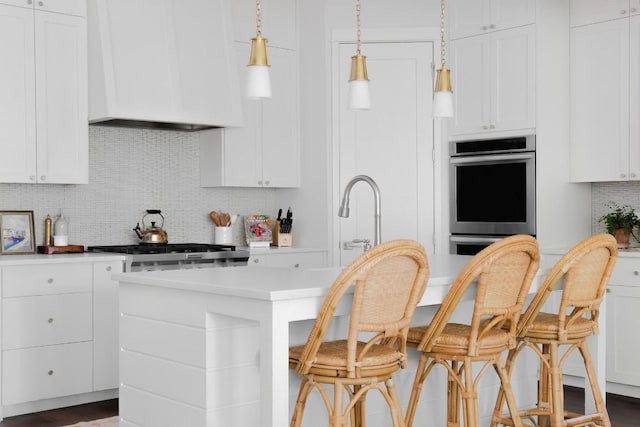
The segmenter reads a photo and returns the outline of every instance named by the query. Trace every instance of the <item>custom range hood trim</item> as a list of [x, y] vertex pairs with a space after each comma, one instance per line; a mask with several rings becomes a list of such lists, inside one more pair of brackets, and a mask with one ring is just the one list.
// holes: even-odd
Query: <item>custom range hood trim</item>
[[231, 22], [231, 0], [145, 0], [134, 2], [123, 0], [88, 0], [89, 76], [89, 123], [97, 125], [194, 131], [203, 129], [242, 125], [242, 104]]

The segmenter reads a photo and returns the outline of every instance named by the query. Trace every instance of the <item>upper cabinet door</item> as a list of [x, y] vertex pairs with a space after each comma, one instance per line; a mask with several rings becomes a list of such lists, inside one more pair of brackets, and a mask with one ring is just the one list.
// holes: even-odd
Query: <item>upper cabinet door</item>
[[[573, 28], [571, 32], [571, 158], [571, 181], [586, 182], [629, 180], [629, 20], [613, 20], [596, 24]], [[603, 86], [603, 76], [607, 76], [607, 84]]]
[[32, 10], [0, 5], [0, 55], [2, 62], [0, 69], [0, 91], [3, 95], [0, 100], [0, 155], [3, 159], [0, 168], [0, 182], [35, 182], [36, 174], [36, 120], [35, 109], [34, 26]]
[[535, 0], [449, 0], [450, 36], [453, 39], [481, 34], [486, 32], [506, 29], [535, 23]]
[[[296, 28], [297, 16], [296, 0], [270, 0], [261, 3], [261, 12], [262, 36], [268, 40], [268, 45], [271, 46], [292, 49], [297, 49]], [[256, 36], [256, 13], [255, 2], [234, 0], [232, 5], [233, 9], [234, 37], [236, 41], [248, 42], [252, 38]], [[247, 50], [247, 62], [249, 58], [249, 53]]]
[[577, 26], [595, 23], [629, 16], [631, 12], [630, 8], [633, 7], [634, 13], [638, 13], [639, 4], [638, 0], [571, 0], [571, 26]]
[[491, 118], [490, 129], [505, 130], [535, 128], [535, 92], [535, 26], [529, 25], [504, 31], [499, 31], [491, 34], [491, 71], [490, 75], [492, 79]]
[[452, 81], [454, 97], [454, 106], [455, 110], [451, 130], [453, 134], [466, 134], [480, 132], [487, 129], [490, 119], [490, 85], [489, 81], [490, 63], [490, 40], [483, 35], [456, 40], [451, 45], [451, 55]]
[[87, 71], [86, 19], [79, 17], [55, 13], [36, 11], [35, 16], [36, 74], [37, 147], [38, 181], [45, 183], [88, 183]]

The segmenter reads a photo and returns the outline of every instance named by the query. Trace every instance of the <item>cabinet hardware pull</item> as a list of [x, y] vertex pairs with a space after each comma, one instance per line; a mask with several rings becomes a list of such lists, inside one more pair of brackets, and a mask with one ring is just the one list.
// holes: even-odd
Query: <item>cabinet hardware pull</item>
[[259, 263], [259, 259], [254, 259], [254, 263]]
[[300, 264], [298, 263], [297, 262], [294, 266], [294, 268], [299, 268]]
[[620, 13], [621, 14], [623, 15], [627, 13], [627, 11], [625, 10], [621, 10]]
[[27, 0], [27, 4], [30, 5], [34, 2], [31, 0]]
[[43, 6], [45, 4], [41, 1], [39, 1], [38, 5], [41, 6]]
[[42, 181], [46, 181], [46, 175], [45, 177], [44, 175], [40, 177], [41, 182]]
[[53, 318], [49, 318], [48, 321], [49, 324], [53, 323], [54, 319]]
[[110, 267], [109, 265], [106, 269], [106, 271], [111, 271], [112, 269], [111, 265]]
[[54, 280], [53, 278], [49, 278], [47, 281], [47, 283], [51, 284], [55, 281]]
[[49, 370], [48, 373], [49, 376], [51, 376], [55, 373], [54, 372], [53, 370]]
[[640, 272], [636, 270], [636, 271], [633, 272], [633, 275], [637, 276], [640, 275]]

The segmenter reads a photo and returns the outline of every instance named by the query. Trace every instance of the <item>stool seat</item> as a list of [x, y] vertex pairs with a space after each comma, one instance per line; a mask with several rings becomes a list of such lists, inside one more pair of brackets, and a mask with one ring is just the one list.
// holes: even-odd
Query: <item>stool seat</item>
[[[321, 342], [316, 359], [309, 365], [309, 374], [325, 376], [348, 378], [349, 374], [347, 364], [348, 356], [347, 339], [327, 342]], [[357, 364], [362, 376], [389, 375], [406, 365], [406, 358], [404, 353], [389, 347], [380, 345], [374, 345], [367, 351], [365, 356]], [[305, 346], [301, 345], [289, 348], [289, 365], [293, 370], [301, 360]], [[356, 345], [356, 353], [361, 354], [367, 344], [359, 340]]]
[[[470, 339], [472, 330], [470, 325], [455, 323], [446, 324], [442, 333], [434, 339], [431, 353], [441, 353], [465, 355], [468, 351], [470, 343]], [[509, 344], [512, 340], [507, 332], [498, 328], [492, 328], [487, 330], [483, 336], [478, 338], [476, 351], [479, 356], [486, 354], [491, 355], [509, 349]], [[426, 326], [419, 326], [410, 329], [407, 340], [407, 345], [413, 347], [417, 347], [420, 343], [428, 327]]]
[[580, 317], [576, 318], [574, 322], [561, 329], [558, 314], [541, 312], [537, 316], [527, 330], [525, 337], [536, 340], [557, 340], [561, 330], [567, 336], [562, 340], [566, 342], [576, 340], [580, 340], [592, 335], [597, 334], [598, 330], [598, 323], [590, 319]]

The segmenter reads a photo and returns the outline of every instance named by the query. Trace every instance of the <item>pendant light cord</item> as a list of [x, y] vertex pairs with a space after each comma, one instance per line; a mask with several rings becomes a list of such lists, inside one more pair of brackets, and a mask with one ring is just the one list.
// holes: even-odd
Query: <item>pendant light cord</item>
[[357, 23], [356, 21], [357, 27], [357, 55], [361, 55], [361, 0], [357, 0], [356, 3], [356, 17]]
[[260, 0], [256, 0], [256, 25], [257, 37], [260, 38], [262, 37], [261, 28], [262, 21], [261, 18], [261, 2]]
[[441, 24], [440, 29], [441, 47], [440, 45], [441, 51], [441, 69], [445, 70], [446, 58], [446, 52], [445, 29], [445, 0], [441, 0], [440, 3], [441, 3], [440, 24]]

